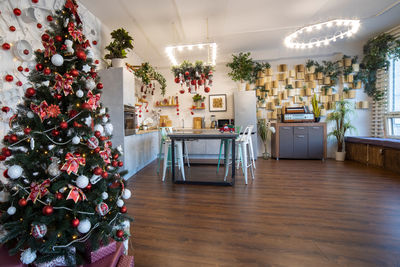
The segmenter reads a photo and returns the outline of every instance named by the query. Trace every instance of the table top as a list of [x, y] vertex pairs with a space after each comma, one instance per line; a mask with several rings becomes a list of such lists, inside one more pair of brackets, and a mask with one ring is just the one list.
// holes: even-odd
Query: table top
[[173, 132], [172, 134], [168, 134], [168, 137], [172, 139], [233, 139], [239, 136], [238, 135], [237, 133], [223, 132], [222, 134], [219, 130], [211, 129], [184, 129], [184, 130]]

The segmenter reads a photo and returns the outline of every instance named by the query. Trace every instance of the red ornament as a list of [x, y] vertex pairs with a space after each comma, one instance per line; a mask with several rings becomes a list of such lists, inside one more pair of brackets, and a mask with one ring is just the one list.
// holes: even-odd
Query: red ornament
[[203, 80], [198, 80], [198, 84], [200, 87], [203, 83]]
[[73, 226], [74, 228], [78, 227], [79, 223], [80, 223], [79, 219], [75, 218], [71, 221], [72, 228]]
[[192, 80], [191, 83], [191, 85], [196, 85], [196, 80]]
[[31, 131], [31, 128], [28, 127], [24, 129], [24, 134], [29, 135]]
[[69, 118], [71, 118], [75, 117], [78, 113], [78, 111], [76, 110], [70, 110], [69, 113]]
[[113, 159], [118, 159], [119, 155], [120, 154], [114, 154], [113, 157]]
[[99, 64], [99, 60], [95, 60], [95, 64]]
[[14, 143], [18, 141], [18, 136], [14, 134], [12, 134], [9, 139], [11, 143]]
[[63, 129], [67, 129], [68, 127], [68, 123], [64, 121], [60, 123], [60, 128]]
[[113, 166], [111, 167], [117, 167], [118, 166], [118, 162], [116, 161], [112, 161], [111, 165]]
[[210, 87], [205, 87], [204, 89], [205, 93], [209, 93], [210, 91]]
[[93, 174], [97, 175], [101, 175], [103, 171], [101, 167], [95, 167], [93, 171]]
[[116, 231], [116, 235], [118, 238], [122, 238], [124, 235], [124, 231], [122, 230], [118, 230]]
[[77, 58], [81, 59], [82, 61], [86, 61], [87, 57], [86, 53], [82, 50], [78, 50], [77, 52], [76, 50], [76, 54]]
[[122, 167], [123, 166], [123, 162], [121, 161], [119, 161], [118, 164], [119, 167]]
[[15, 26], [11, 26], [10, 25], [9, 30], [12, 32], [16, 31], [16, 27]]
[[79, 122], [74, 121], [73, 123], [73, 127], [80, 128], [82, 127], [82, 124], [77, 123]]
[[112, 142], [110, 141], [108, 141], [107, 144], [109, 147], [112, 147]]
[[100, 131], [95, 131], [94, 135], [95, 135], [96, 138], [99, 138], [101, 135]]
[[35, 65], [37, 66], [35, 67], [37, 71], [42, 71], [44, 67], [43, 66], [43, 65], [39, 63]]
[[101, 178], [107, 179], [108, 177], [108, 173], [105, 171], [103, 171], [101, 175], [103, 177]]
[[27, 89], [25, 95], [25, 96], [29, 98], [35, 96], [36, 92], [37, 91], [33, 88], [31, 87]]
[[17, 81], [19, 82], [16, 82], [17, 87], [18, 86], [22, 86], [23, 85], [21, 81]]
[[100, 139], [102, 141], [104, 141], [108, 139], [107, 137], [103, 136], [101, 136]]
[[95, 40], [93, 40], [92, 43], [93, 45], [97, 45], [97, 41]]
[[42, 24], [41, 23], [37, 23], [37, 28], [41, 29], [42, 28]]
[[23, 198], [18, 201], [19, 206], [23, 207], [27, 205], [27, 201]]
[[100, 151], [100, 147], [98, 147], [94, 149], [95, 154], [96, 153], [99, 153]]
[[14, 8], [13, 12], [15, 16], [20, 16], [22, 13], [20, 9], [18, 8]]
[[8, 175], [8, 169], [7, 169], [3, 171], [3, 176], [6, 178], [10, 178]]
[[53, 17], [50, 15], [47, 16], [47, 21], [51, 22], [52, 20], [53, 22]]
[[2, 155], [0, 155], [0, 161], [4, 161], [6, 158], [6, 156]]
[[185, 73], [185, 76], [188, 76], [189, 74], [189, 72], [187, 70]]
[[5, 135], [3, 138], [4, 142], [9, 142], [10, 136], [9, 135]]
[[47, 42], [49, 41], [50, 37], [49, 35], [45, 33], [45, 35], [44, 33], [41, 37], [42, 41]]
[[180, 82], [180, 78], [179, 77], [175, 77], [175, 83], [179, 83]]
[[25, 72], [29, 72], [31, 70], [29, 68], [25, 68], [24, 70]]
[[97, 89], [99, 89], [99, 90], [103, 89], [103, 84], [102, 83], [98, 83], [97, 85]]
[[75, 69], [72, 69], [70, 72], [70, 73], [73, 77], [77, 77], [79, 75], [79, 71]]
[[58, 201], [59, 200], [63, 199], [63, 194], [59, 192], [58, 191], [55, 195], [55, 197]]
[[34, 4], [38, 3], [39, 0], [32, 0], [32, 3], [36, 3]]
[[29, 51], [30, 50], [27, 49], [23, 50], [23, 53], [26, 55], [30, 54], [29, 53]]
[[55, 40], [58, 42], [62, 42], [63, 38], [61, 36], [57, 35], [56, 37], [55, 35]]
[[45, 75], [47, 75], [51, 74], [51, 72], [50, 68], [46, 67], [48, 68], [45, 68], [43, 72], [44, 72]]
[[23, 67], [22, 66], [18, 66], [17, 69], [18, 71], [22, 72], [23, 71]]
[[8, 74], [5, 76], [5, 80], [8, 82], [12, 82], [14, 78], [13, 77], [13, 76]]
[[7, 113], [11, 110], [10, 109], [8, 106], [4, 106], [4, 108], [3, 106], [1, 110], [6, 113]]
[[2, 48], [5, 50], [9, 50], [11, 47], [9, 43], [3, 43]]
[[61, 132], [55, 129], [53, 130], [51, 131], [53, 132], [51, 132], [54, 137], [58, 136], [60, 133]]
[[182, 88], [179, 92], [182, 94], [186, 93], [185, 92], [184, 88], [183, 90]]
[[51, 205], [47, 205], [43, 207], [42, 212], [44, 215], [48, 216], [52, 214], [53, 212], [53, 207]]
[[56, 94], [58, 93], [54, 94], [54, 98], [58, 99], [56, 100], [61, 100], [62, 99], [62, 95], [60, 94]]
[[82, 109], [86, 109], [90, 110], [91, 108], [90, 104], [89, 104], [85, 102], [86, 103], [84, 103], [81, 105]]
[[92, 188], [92, 184], [90, 182], [86, 188], [88, 190], [90, 190]]
[[121, 214], [122, 213], [126, 213], [127, 211], [127, 210], [126, 206], [122, 206], [120, 209]]

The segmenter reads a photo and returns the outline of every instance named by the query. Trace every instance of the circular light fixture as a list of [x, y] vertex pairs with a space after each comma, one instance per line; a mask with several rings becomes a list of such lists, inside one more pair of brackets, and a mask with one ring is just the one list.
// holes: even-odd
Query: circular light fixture
[[285, 38], [285, 45], [290, 48], [305, 48], [320, 47], [321, 45], [328, 46], [331, 42], [335, 42], [338, 38], [342, 39], [345, 37], [350, 37], [358, 31], [360, 26], [360, 20], [355, 20], [337, 19], [312, 25], [303, 27], [297, 30]]

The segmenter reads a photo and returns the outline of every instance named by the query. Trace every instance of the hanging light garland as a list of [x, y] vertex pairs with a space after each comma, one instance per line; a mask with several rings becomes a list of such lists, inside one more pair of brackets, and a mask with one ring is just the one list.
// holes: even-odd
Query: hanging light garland
[[[303, 27], [297, 30], [285, 38], [284, 44], [289, 48], [303, 49], [330, 45], [331, 42], [336, 42], [337, 39], [349, 38], [359, 30], [360, 24], [360, 20], [336, 19], [325, 22]], [[328, 30], [328, 34], [322, 35]]]

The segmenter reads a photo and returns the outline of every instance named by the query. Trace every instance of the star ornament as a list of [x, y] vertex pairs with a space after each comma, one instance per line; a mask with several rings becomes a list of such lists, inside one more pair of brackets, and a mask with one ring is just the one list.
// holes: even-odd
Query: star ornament
[[87, 64], [86, 64], [82, 67], [82, 71], [86, 72], [87, 73], [91, 71], [91, 67]]

